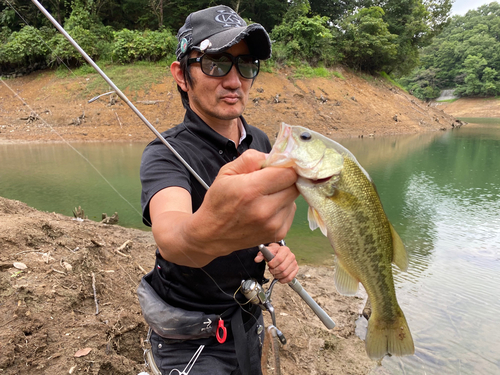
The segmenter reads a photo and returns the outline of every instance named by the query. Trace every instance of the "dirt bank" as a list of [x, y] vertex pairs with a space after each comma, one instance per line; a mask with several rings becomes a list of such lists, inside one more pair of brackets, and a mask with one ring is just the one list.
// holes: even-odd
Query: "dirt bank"
[[[66, 374], [135, 375], [145, 370], [141, 342], [146, 336], [146, 329], [135, 292], [141, 276], [153, 267], [155, 246], [151, 233], [88, 221], [79, 221], [59, 214], [40, 212], [20, 202], [0, 198], [0, 374]], [[277, 285], [273, 290], [273, 303], [277, 312], [277, 325], [284, 333], [289, 343], [280, 350], [282, 374], [365, 374], [375, 364], [366, 357], [363, 342], [353, 334], [362, 299], [354, 297], [342, 297], [335, 292], [333, 282], [333, 270], [329, 268], [304, 266], [298, 277], [304, 287], [333, 319], [337, 325], [333, 330], [326, 329], [303, 302], [287, 285]], [[78, 349], [91, 349], [87, 356], [75, 357]], [[115, 250], [127, 241], [132, 241], [120, 251]], [[26, 265], [24, 270], [18, 263]]]
[[437, 108], [440, 109], [456, 117], [465, 118], [500, 118], [500, 99], [494, 98], [461, 98], [452, 102], [440, 102], [432, 104]]
[[[279, 74], [261, 73], [252, 88], [249, 104], [245, 113], [248, 122], [261, 128], [273, 139], [281, 122], [305, 126], [334, 138], [418, 133], [424, 131], [450, 130], [453, 126], [455, 119], [441, 110], [419, 100], [379, 78], [362, 78], [338, 67], [344, 79], [335, 77], [330, 78], [296, 79], [286, 70]], [[111, 101], [110, 96], [106, 96], [91, 104], [87, 103], [88, 99], [103, 92], [93, 92], [88, 88], [93, 81], [101, 78], [93, 74], [86, 77], [58, 78], [52, 71], [34, 73], [24, 77], [6, 80], [0, 86], [0, 142], [38, 141], [86, 141], [148, 140], [155, 137], [120, 99]], [[128, 97], [160, 132], [180, 122], [183, 116], [183, 109], [172, 77], [168, 74], [161, 83], [155, 84], [146, 92], [125, 92]]]

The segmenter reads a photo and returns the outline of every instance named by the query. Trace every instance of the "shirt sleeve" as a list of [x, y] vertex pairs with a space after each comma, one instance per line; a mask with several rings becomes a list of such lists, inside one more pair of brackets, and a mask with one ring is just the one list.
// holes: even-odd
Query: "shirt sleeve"
[[[141, 202], [143, 219], [143, 223], [148, 226], [151, 226], [151, 220], [149, 212], [149, 204], [152, 197], [161, 190], [170, 187], [180, 187], [186, 189], [191, 195], [191, 187], [189, 171], [185, 167], [161, 141], [156, 140], [147, 145], [142, 156], [140, 171], [140, 177], [142, 185]], [[176, 144], [169, 139], [169, 142], [176, 151], [181, 154], [180, 145]]]

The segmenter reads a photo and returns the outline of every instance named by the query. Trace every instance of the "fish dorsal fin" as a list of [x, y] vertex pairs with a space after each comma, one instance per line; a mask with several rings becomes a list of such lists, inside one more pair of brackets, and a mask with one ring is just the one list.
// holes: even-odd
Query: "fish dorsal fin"
[[337, 291], [342, 295], [351, 296], [355, 295], [358, 289], [359, 281], [349, 274], [339, 261], [337, 259], [335, 266], [334, 280]]
[[320, 229], [323, 234], [323, 235], [327, 236], [327, 229], [325, 224], [318, 211], [313, 208], [309, 206], [308, 211], [308, 216], [309, 226], [311, 230], [316, 230], [314, 229], [320, 228]]
[[406, 271], [408, 267], [408, 258], [406, 250], [402, 241], [400, 237], [391, 224], [389, 222], [392, 237], [393, 247], [393, 257], [392, 262], [399, 267], [402, 271]]

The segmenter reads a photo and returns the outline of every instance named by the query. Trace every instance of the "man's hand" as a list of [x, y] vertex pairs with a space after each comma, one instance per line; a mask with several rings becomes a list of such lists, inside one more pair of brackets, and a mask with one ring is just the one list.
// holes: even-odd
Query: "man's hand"
[[224, 241], [227, 253], [238, 249], [251, 247], [263, 243], [275, 242], [285, 237], [292, 223], [296, 207], [294, 202], [299, 194], [295, 186], [297, 175], [291, 168], [262, 168], [265, 158], [265, 154], [249, 149], [233, 162], [222, 167], [217, 177], [208, 191], [200, 208], [194, 215], [197, 226], [196, 233], [199, 237], [209, 241]]
[[[275, 242], [265, 246], [273, 253], [274, 257], [268, 264], [269, 270], [273, 277], [279, 280], [279, 282], [285, 284], [290, 282], [296, 277], [299, 268], [295, 256], [287, 246], [281, 246]], [[265, 259], [262, 253], [260, 251], [254, 260], [258, 263]]]
[[253, 150], [248, 150], [237, 159], [221, 168], [218, 175], [209, 189], [200, 208], [192, 214], [190, 194], [183, 189], [174, 187], [165, 189], [157, 193], [150, 202], [150, 211], [154, 236], [164, 258], [177, 264], [198, 267], [202, 267], [217, 257], [227, 255], [236, 250], [256, 246], [262, 243], [275, 242], [285, 237], [292, 223], [296, 207], [294, 202], [299, 194], [295, 186], [297, 176], [293, 169], [269, 167], [262, 169], [266, 154]]

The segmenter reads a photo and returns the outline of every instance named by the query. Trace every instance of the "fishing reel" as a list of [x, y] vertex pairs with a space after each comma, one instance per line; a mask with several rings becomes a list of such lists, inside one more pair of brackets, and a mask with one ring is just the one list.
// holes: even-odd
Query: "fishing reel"
[[264, 310], [269, 311], [273, 323], [271, 328], [275, 331], [278, 338], [282, 345], [286, 345], [286, 339], [282, 332], [276, 327], [276, 321], [275, 312], [274, 308], [271, 303], [271, 296], [272, 290], [275, 284], [279, 280], [275, 279], [273, 280], [267, 291], [265, 291], [261, 284], [260, 284], [254, 279], [250, 279], [246, 280], [242, 280], [241, 285], [241, 290], [245, 297], [252, 303], [259, 306]]

